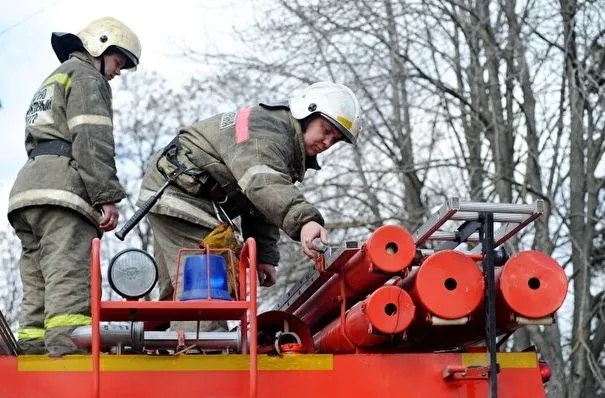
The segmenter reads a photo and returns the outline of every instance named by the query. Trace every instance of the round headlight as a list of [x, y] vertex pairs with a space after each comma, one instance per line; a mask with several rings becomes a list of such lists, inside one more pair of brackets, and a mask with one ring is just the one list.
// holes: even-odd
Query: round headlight
[[127, 299], [137, 299], [145, 296], [151, 291], [157, 282], [158, 274], [157, 266], [152, 256], [145, 252], [139, 249], [130, 248], [120, 252], [113, 257], [108, 268], [108, 278], [111, 288], [121, 296]]

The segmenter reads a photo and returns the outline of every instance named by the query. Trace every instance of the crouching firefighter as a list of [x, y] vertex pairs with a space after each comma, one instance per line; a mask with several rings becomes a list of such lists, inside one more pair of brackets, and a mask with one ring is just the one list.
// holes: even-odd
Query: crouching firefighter
[[47, 354], [54, 356], [83, 352], [71, 341], [71, 333], [76, 327], [90, 324], [90, 256], [92, 239], [116, 227], [118, 219], [116, 204], [126, 196], [117, 176], [114, 155], [115, 150], [112, 121], [111, 89], [108, 81], [125, 69], [135, 68], [139, 62], [141, 47], [137, 37], [123, 22], [107, 17], [92, 22], [76, 35], [68, 33], [52, 33], [51, 43], [61, 65], [46, 78], [34, 96], [26, 115], [25, 143], [28, 159], [19, 172], [10, 193], [8, 217], [21, 243], [22, 251], [19, 264], [23, 289], [23, 296], [18, 335], [21, 352], [27, 354]]
[[312, 242], [317, 236], [327, 243], [327, 230], [323, 227], [324, 221], [318, 209], [308, 202], [295, 185], [297, 181], [301, 182], [308, 168], [319, 169], [316, 156], [340, 141], [354, 144], [360, 129], [360, 106], [354, 93], [346, 86], [331, 82], [318, 82], [292, 95], [287, 102], [275, 105], [261, 104], [231, 112], [219, 114], [182, 129], [168, 147], [153, 156], [144, 176], [137, 205], [141, 206], [165, 185], [167, 177], [180, 167], [185, 170], [167, 188], [147, 216], [154, 235], [154, 253], [160, 269], [160, 299], [170, 299], [174, 296], [178, 248], [199, 248], [200, 240], [205, 238], [222, 221], [239, 216], [243, 239], [256, 238], [260, 283], [265, 287], [276, 283], [276, 267], [280, 259], [277, 245], [280, 228], [293, 239], [300, 240], [304, 253], [311, 258], [318, 254]]

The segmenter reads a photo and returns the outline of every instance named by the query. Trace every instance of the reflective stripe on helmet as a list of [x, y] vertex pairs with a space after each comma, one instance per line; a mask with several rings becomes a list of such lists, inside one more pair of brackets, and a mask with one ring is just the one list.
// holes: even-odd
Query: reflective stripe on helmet
[[351, 129], [353, 122], [343, 116], [337, 116], [336, 121], [343, 125], [345, 128], [350, 129]]

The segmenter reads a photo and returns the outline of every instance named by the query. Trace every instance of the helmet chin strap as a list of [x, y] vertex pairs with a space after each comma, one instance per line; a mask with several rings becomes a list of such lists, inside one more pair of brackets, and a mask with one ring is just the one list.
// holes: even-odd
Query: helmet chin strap
[[103, 77], [105, 77], [105, 56], [103, 55], [101, 55], [100, 72]]

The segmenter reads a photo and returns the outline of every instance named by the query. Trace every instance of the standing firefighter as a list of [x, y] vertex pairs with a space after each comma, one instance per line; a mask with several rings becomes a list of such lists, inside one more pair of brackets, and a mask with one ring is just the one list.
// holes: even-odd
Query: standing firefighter
[[197, 248], [201, 239], [207, 236], [219, 223], [217, 215], [241, 216], [243, 238], [254, 237], [258, 245], [259, 277], [263, 286], [271, 286], [277, 281], [275, 268], [280, 260], [277, 245], [280, 228], [293, 239], [301, 241], [303, 251], [311, 258], [316, 254], [312, 241], [316, 236], [327, 242], [327, 230], [323, 227], [324, 221], [318, 209], [308, 202], [293, 183], [303, 180], [307, 168], [320, 169], [315, 156], [340, 141], [355, 143], [360, 127], [360, 106], [354, 93], [344, 85], [330, 82], [318, 82], [291, 96], [288, 102], [276, 105], [263, 104], [217, 115], [182, 129], [174, 140], [161, 152], [152, 157], [142, 184], [138, 205], [142, 206], [163, 184], [173, 170], [186, 169], [166, 190], [148, 216], [155, 239], [155, 253], [160, 269], [160, 299], [170, 299], [173, 294], [178, 247]]
[[53, 49], [62, 64], [44, 81], [34, 96], [26, 115], [25, 142], [28, 160], [19, 173], [10, 194], [8, 217], [22, 244], [20, 267], [23, 289], [23, 301], [20, 319], [19, 346], [25, 354], [44, 353], [55, 356], [80, 352], [69, 337], [75, 327], [90, 324], [90, 275], [89, 262], [92, 239], [116, 227], [118, 219], [117, 203], [126, 196], [117, 176], [114, 157], [112, 94], [108, 81], [125, 69], [135, 68], [139, 62], [141, 47], [137, 37], [124, 23], [109, 17], [94, 20], [78, 34], [53, 33], [51, 39]]

